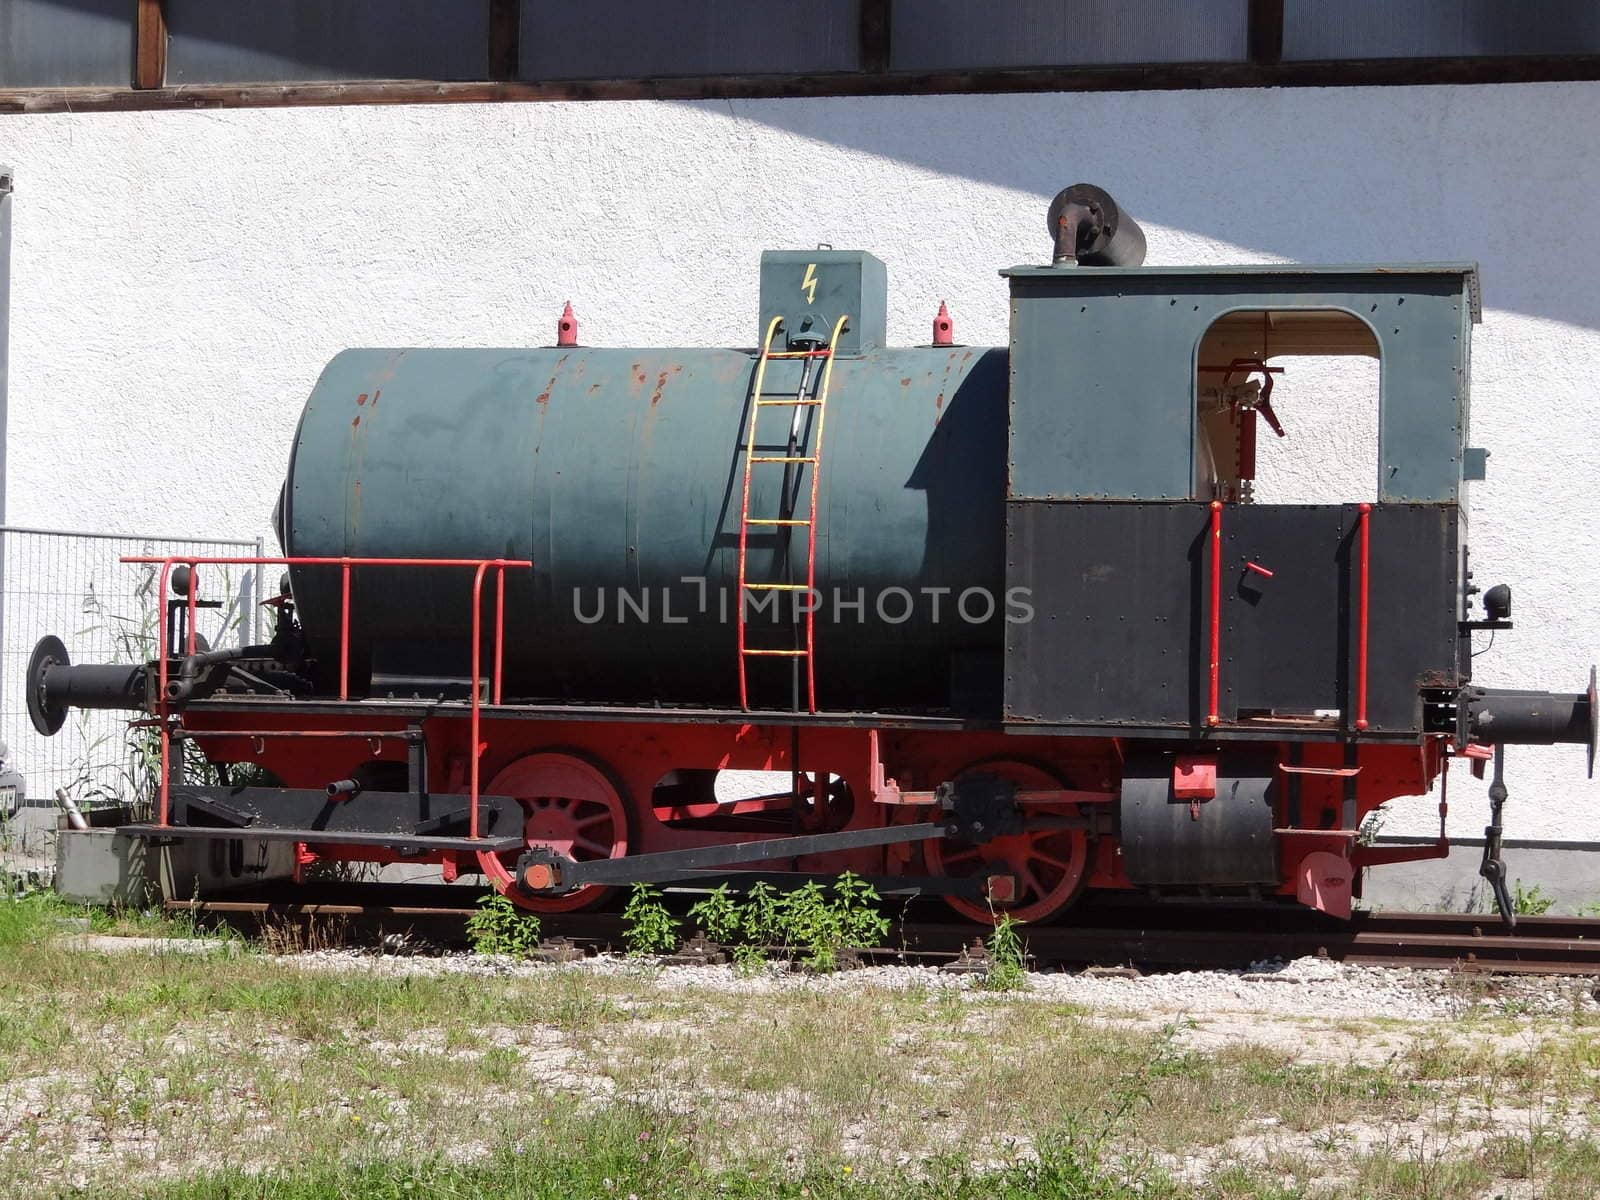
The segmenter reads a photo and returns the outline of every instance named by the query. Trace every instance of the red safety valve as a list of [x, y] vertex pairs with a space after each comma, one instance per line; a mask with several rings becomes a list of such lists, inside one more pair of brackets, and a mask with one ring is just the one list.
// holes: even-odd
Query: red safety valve
[[574, 347], [578, 345], [578, 323], [569, 299], [565, 304], [563, 311], [558, 321], [558, 347]]
[[948, 312], [946, 302], [942, 301], [933, 322], [932, 345], [936, 347], [948, 347], [953, 345], [953, 321]]

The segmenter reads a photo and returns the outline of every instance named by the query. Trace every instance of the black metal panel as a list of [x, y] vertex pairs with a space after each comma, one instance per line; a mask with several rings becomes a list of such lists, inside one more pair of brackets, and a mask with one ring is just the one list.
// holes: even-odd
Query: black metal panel
[[1139, 886], [1276, 884], [1280, 881], [1277, 840], [1273, 833], [1278, 784], [1276, 764], [1272, 756], [1224, 756], [1219, 763], [1215, 797], [1201, 800], [1177, 799], [1173, 794], [1173, 754], [1129, 758], [1118, 805], [1121, 864], [1130, 881]]
[[169, 35], [167, 78], [169, 84], [374, 79], [475, 80], [488, 78], [488, 3], [439, 4], [431, 0], [166, 0], [165, 10]]
[[1353, 512], [1334, 506], [1258, 506], [1225, 508], [1222, 525], [1220, 710], [1226, 720], [1248, 719], [1273, 713], [1310, 717], [1314, 713], [1340, 711], [1344, 701], [1351, 618], [1347, 550]]
[[995, 0], [979, 5], [966, 0], [894, 0], [891, 23], [891, 67], [898, 71], [1029, 67], [1068, 64], [1179, 62], [1242, 60], [1247, 53], [1247, 0], [1079, 0], [1069, 5], [1056, 0]]
[[1007, 506], [1007, 589], [1025, 588], [1034, 616], [1007, 625], [1005, 709], [1007, 720], [1108, 724], [1134, 723], [1188, 727], [1201, 721], [1201, 613], [1196, 604], [1205, 557], [1206, 505], [1198, 503], [1119, 503], [1019, 502]]
[[1368, 718], [1371, 731], [1422, 730], [1420, 687], [1453, 687], [1463, 679], [1462, 652], [1465, 644], [1459, 636], [1460, 597], [1459, 510], [1456, 505], [1377, 505], [1371, 514], [1368, 679]]
[[754, 4], [746, 0], [593, 0], [579, 5], [566, 0], [522, 0], [519, 70], [523, 79], [538, 80], [749, 74], [849, 72], [859, 68], [860, 0], [812, 0], [804, 4]]
[[1541, 0], [1537, 3], [1508, 3], [1502, 0], [1344, 0], [1334, 5], [1325, 0], [1285, 0], [1282, 56], [1288, 60], [1465, 57], [1508, 55], [1570, 55], [1600, 52], [1600, 7], [1591, 0]]
[[[1015, 502], [1008, 509], [1008, 589], [1027, 588], [1033, 618], [1007, 626], [1005, 717], [1012, 722], [1207, 730], [1210, 647], [1209, 507], [1205, 503]], [[1218, 732], [1286, 726], [1305, 732], [1355, 729], [1361, 575], [1358, 507], [1242, 505], [1222, 510]], [[1455, 685], [1459, 671], [1457, 509], [1448, 505], [1379, 505], [1370, 513], [1368, 586], [1367, 717], [1371, 734], [1416, 733], [1422, 730], [1420, 687]]]
[[132, 76], [135, 4], [130, 0], [5, 0], [0, 5], [0, 88], [97, 85], [128, 86]]

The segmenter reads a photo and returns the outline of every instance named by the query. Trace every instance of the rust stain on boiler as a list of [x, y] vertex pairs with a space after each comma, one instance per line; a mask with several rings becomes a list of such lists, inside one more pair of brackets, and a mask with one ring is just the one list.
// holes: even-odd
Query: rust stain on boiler
[[356, 402], [358, 406], [366, 404], [369, 398], [367, 393], [359, 393], [356, 399]]
[[571, 355], [563, 354], [557, 359], [549, 379], [544, 390], [534, 398], [537, 405], [546, 405], [550, 398], [563, 366]]
[[655, 387], [649, 402], [652, 407], [656, 406], [661, 398], [668, 376], [668, 372], [664, 369], [658, 375]]

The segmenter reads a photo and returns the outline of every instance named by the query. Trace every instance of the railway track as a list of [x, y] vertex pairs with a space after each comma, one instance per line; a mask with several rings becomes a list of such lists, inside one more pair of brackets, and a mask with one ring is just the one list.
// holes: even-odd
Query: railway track
[[[1344, 923], [1299, 909], [1213, 904], [1110, 904], [1080, 905], [1072, 921], [1024, 928], [1031, 959], [1040, 967], [1128, 966], [1143, 970], [1240, 969], [1267, 960], [1315, 956], [1354, 964], [1509, 973], [1600, 976], [1600, 919], [1525, 916], [1509, 931], [1492, 915], [1364, 912]], [[445, 945], [465, 945], [465, 924], [480, 894], [476, 889], [415, 885], [355, 885], [263, 890], [196, 902], [170, 902], [168, 906], [251, 933], [273, 924], [320, 923], [331, 935], [357, 943], [400, 933]], [[936, 902], [911, 902], [894, 925], [892, 947], [864, 952], [864, 961], [940, 963], [957, 957], [984, 932], [973, 924], [948, 920]], [[604, 911], [545, 916], [541, 932], [595, 951], [622, 945], [623, 924], [619, 913]]]

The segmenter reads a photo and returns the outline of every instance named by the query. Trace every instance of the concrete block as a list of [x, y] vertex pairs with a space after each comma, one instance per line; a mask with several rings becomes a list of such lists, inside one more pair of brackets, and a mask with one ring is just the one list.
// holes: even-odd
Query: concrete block
[[112, 906], [143, 907], [153, 899], [153, 883], [147, 870], [148, 851], [143, 841], [118, 835], [113, 828], [92, 828], [87, 830], [59, 830], [56, 836], [55, 891], [64, 898], [78, 903]]
[[[1371, 909], [1397, 911], [1492, 912], [1493, 894], [1478, 874], [1482, 853], [1482, 839], [1464, 839], [1454, 843], [1449, 858], [1375, 867], [1366, 871], [1361, 906]], [[1555, 844], [1535, 841], [1506, 841], [1501, 852], [1507, 867], [1508, 888], [1520, 884], [1526, 893], [1537, 887], [1544, 898], [1553, 900], [1549, 915], [1594, 915], [1600, 904], [1600, 848], [1592, 843]]]

